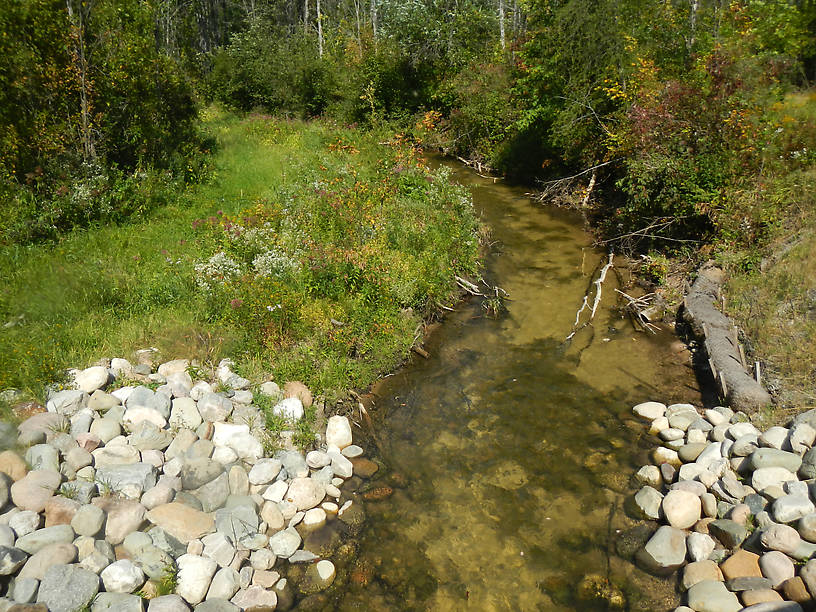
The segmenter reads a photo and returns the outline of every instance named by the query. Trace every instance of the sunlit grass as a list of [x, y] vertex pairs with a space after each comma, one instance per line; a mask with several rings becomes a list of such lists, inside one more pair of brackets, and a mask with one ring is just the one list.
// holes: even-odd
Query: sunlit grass
[[[186, 357], [211, 363], [230, 355], [255, 379], [271, 375], [280, 380], [301, 379], [318, 392], [365, 385], [400, 362], [410, 347], [420, 318], [455, 295], [454, 272], [475, 271], [477, 249], [470, 242], [476, 223], [471, 207], [428, 198], [428, 183], [398, 169], [389, 193], [377, 200], [378, 189], [391, 175], [383, 160], [403, 153], [377, 144], [393, 137], [393, 133], [363, 134], [320, 123], [305, 124], [255, 116], [242, 118], [214, 109], [206, 110], [203, 124], [219, 141], [210, 180], [136, 222], [77, 230], [53, 245], [9, 246], [0, 250], [0, 327], [0, 361], [0, 389], [17, 388], [42, 399], [45, 385], [59, 379], [67, 367], [83, 367], [103, 357], [131, 356], [135, 350], [153, 345], [164, 358]], [[296, 219], [312, 256], [298, 277], [280, 288], [291, 299], [294, 319], [273, 333], [266, 327], [251, 327], [258, 313], [234, 310], [234, 298], [256, 300], [260, 313], [269, 300], [245, 283], [214, 299], [196, 286], [194, 266], [220, 248], [218, 234], [197, 229], [200, 220], [238, 218], [243, 210], [266, 205], [284, 207], [282, 215]], [[353, 284], [333, 272], [318, 279], [308, 266], [323, 267], [319, 257], [346, 257], [365, 246], [369, 264], [381, 266], [381, 274]], [[335, 214], [312, 186], [316, 180], [348, 190], [349, 201]], [[378, 238], [369, 245], [349, 230], [365, 211], [378, 225]], [[360, 152], [330, 149], [339, 138], [355, 142]], [[335, 327], [331, 320], [341, 319], [343, 327]]]

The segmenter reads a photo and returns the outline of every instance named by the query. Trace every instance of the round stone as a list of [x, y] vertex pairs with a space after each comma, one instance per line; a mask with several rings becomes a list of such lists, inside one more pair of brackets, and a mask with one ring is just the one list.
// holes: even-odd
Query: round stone
[[302, 521], [304, 526], [313, 527], [319, 526], [325, 523], [326, 519], [326, 512], [321, 508], [312, 508], [305, 513]]
[[694, 525], [700, 518], [701, 512], [701, 503], [700, 498], [696, 495], [687, 491], [674, 489], [668, 492], [663, 500], [662, 507], [663, 512], [667, 520], [671, 526], [680, 529], [687, 529]]
[[111, 564], [101, 572], [101, 577], [106, 591], [120, 593], [131, 593], [135, 591], [145, 583], [145, 576], [141, 569], [128, 559], [124, 559]]

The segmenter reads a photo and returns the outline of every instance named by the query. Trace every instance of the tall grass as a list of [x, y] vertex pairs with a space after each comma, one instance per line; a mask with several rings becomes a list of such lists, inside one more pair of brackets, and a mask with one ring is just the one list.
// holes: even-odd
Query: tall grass
[[[66, 367], [83, 367], [102, 357], [129, 356], [137, 349], [154, 345], [164, 358], [183, 357], [214, 361], [229, 354], [253, 375], [270, 374], [282, 379], [300, 378], [320, 391], [365, 384], [400, 361], [410, 347], [419, 318], [455, 296], [454, 272], [474, 272], [477, 258], [475, 216], [463, 191], [423, 168], [410, 147], [387, 132], [366, 134], [318, 123], [287, 122], [261, 116], [241, 118], [209, 108], [203, 122], [219, 143], [211, 179], [137, 221], [78, 230], [49, 245], [2, 247], [0, 261], [0, 328], [0, 389], [17, 388], [41, 397], [45, 385], [62, 377]], [[285, 278], [257, 277], [248, 261], [241, 276], [207, 291], [195, 267], [232, 245], [225, 223], [241, 223], [250, 214], [272, 222], [276, 247], [293, 247], [297, 273]], [[377, 143], [394, 140], [391, 146]]]

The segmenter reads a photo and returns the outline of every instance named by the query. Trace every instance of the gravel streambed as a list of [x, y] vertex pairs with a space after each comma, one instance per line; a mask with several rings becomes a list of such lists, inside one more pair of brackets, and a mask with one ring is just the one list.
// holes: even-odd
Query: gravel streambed
[[199, 370], [183, 359], [164, 363], [156, 367], [115, 359], [73, 374], [73, 388], [52, 391], [45, 407], [28, 405], [28, 417], [15, 429], [5, 422], [0, 429], [0, 474], [0, 610], [156, 612], [263, 610], [320, 607], [342, 568], [352, 560], [365, 514], [357, 491], [379, 469], [353, 441], [351, 424], [346, 416], [323, 417], [322, 406], [316, 404], [318, 429], [312, 450], [306, 453], [294, 447], [295, 427], [273, 434], [264, 428], [265, 418], [259, 402], [293, 426], [313, 403], [312, 393], [301, 383], [287, 383], [282, 390], [271, 380], [256, 386], [232, 372], [230, 360], [220, 362], [215, 381], [193, 380]]
[[674, 612], [798, 611], [816, 609], [816, 424], [816, 409], [800, 414], [786, 427], [772, 427], [763, 432], [757, 429], [745, 414], [722, 407], [700, 410], [689, 404], [666, 405], [650, 401], [633, 407], [635, 415], [648, 423], [649, 433], [658, 437], [662, 445], [652, 450], [652, 464], [641, 467], [634, 476], [641, 487], [634, 496], [633, 507], [643, 517], [661, 524], [635, 555], [638, 565], [656, 575], [670, 575], [677, 571], [685, 604]]

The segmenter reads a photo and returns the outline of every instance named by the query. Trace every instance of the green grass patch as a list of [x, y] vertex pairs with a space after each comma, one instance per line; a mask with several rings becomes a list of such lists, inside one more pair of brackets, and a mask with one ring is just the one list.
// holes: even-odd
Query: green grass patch
[[813, 195], [816, 191], [816, 172], [813, 165], [816, 153], [816, 93], [805, 92], [792, 95], [775, 107], [774, 112], [782, 146], [776, 152], [780, 161], [777, 171], [759, 179], [750, 189], [734, 190], [730, 195], [731, 223], [750, 239], [720, 245], [719, 258], [729, 272], [729, 281], [726, 287], [727, 311], [746, 332], [752, 357], [763, 362], [763, 381], [777, 397], [779, 418], [794, 409], [813, 404], [816, 399], [816, 368], [812, 362], [816, 350], [816, 213], [813, 209]]
[[319, 393], [364, 385], [399, 363], [408, 352], [420, 319], [456, 298], [453, 275], [476, 272], [478, 252], [477, 223], [467, 191], [450, 183], [445, 172], [427, 169], [411, 146], [389, 132], [365, 133], [326, 124], [291, 122], [260, 116], [237, 117], [211, 108], [204, 117], [205, 128], [219, 141], [210, 181], [194, 190], [178, 194], [172, 202], [128, 223], [96, 227], [71, 233], [52, 245], [12, 245], [0, 248], [0, 275], [5, 281], [0, 297], [0, 388], [18, 388], [41, 397], [44, 385], [61, 378], [66, 367], [84, 367], [102, 356], [130, 356], [134, 350], [148, 346], [159, 348], [162, 358], [196, 358], [207, 364], [230, 355], [248, 376], [272, 375], [278, 380], [300, 379]]

